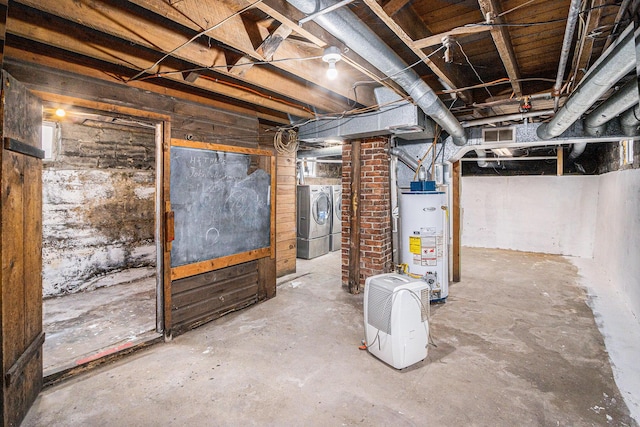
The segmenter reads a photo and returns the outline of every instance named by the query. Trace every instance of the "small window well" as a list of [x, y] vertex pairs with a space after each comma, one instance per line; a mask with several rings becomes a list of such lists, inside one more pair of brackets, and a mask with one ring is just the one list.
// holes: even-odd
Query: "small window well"
[[44, 160], [53, 160], [55, 156], [56, 146], [56, 123], [50, 122], [43, 122], [42, 127], [42, 148], [45, 154]]

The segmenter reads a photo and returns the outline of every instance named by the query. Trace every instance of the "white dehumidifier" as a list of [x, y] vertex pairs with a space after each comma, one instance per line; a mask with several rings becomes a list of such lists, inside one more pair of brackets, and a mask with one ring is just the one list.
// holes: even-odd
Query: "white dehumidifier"
[[364, 307], [365, 341], [369, 352], [386, 363], [397, 369], [402, 369], [423, 360], [427, 355], [427, 348], [429, 332], [428, 317], [430, 289], [425, 281], [394, 273], [375, 275], [367, 278], [365, 284]]

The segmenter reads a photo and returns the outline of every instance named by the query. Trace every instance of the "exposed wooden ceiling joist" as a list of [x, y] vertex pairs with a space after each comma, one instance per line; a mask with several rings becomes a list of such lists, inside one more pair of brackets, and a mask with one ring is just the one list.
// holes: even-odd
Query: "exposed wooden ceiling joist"
[[[520, 83], [520, 73], [517, 62], [508, 31], [503, 26], [496, 26], [491, 30], [491, 34], [508, 76], [511, 81], [512, 88], [516, 97], [522, 97], [522, 87]], [[503, 24], [504, 22], [500, 16], [501, 10], [496, 0], [478, 0], [479, 5], [484, 16], [488, 16], [491, 20], [497, 24]]]
[[442, 39], [447, 36], [465, 35], [479, 33], [492, 30], [493, 26], [488, 25], [476, 26], [472, 26], [458, 27], [446, 32], [434, 35], [418, 40], [414, 41], [414, 46], [420, 49], [422, 49], [442, 44]]
[[[134, 18], [129, 12], [113, 5], [85, 0], [61, 0], [44, 4], [37, 0], [25, 0], [20, 2], [82, 25], [87, 25], [94, 29], [147, 48], [166, 52], [170, 52], [183, 45], [171, 55], [200, 67], [221, 67], [214, 70], [219, 73], [231, 75], [225, 67], [227, 66], [224, 50], [214, 45], [209, 46], [198, 43], [187, 43], [191, 37], [175, 28], [160, 25], [148, 17], [138, 15]], [[312, 90], [305, 83], [293, 81], [265, 67], [255, 67], [242, 76], [232, 75], [249, 84], [260, 87], [266, 91], [272, 91], [294, 99], [302, 103], [309, 103], [322, 110], [331, 112], [344, 110], [348, 104], [335, 98], [331, 100], [320, 91]], [[304, 76], [305, 61], [294, 61]], [[316, 65], [313, 72], [326, 78]], [[343, 93], [352, 93], [351, 87], [343, 89]], [[150, 69], [149, 74], [155, 73], [159, 69]], [[254, 57], [258, 55], [252, 47]], [[238, 31], [228, 31], [228, 33], [235, 33]], [[305, 68], [314, 69], [310, 65]], [[235, 34], [235, 40], [240, 38]], [[249, 39], [244, 43], [250, 43]]]
[[[429, 67], [450, 89], [455, 89], [459, 86], [451, 79], [449, 75], [439, 68], [436, 63], [429, 58], [423, 51], [415, 46], [414, 42], [407, 34], [384, 10], [375, 0], [364, 0], [364, 2], [384, 23], [390, 29], [405, 43], [407, 47], [429, 66]], [[470, 100], [462, 91], [459, 95], [465, 102], [469, 102]]]
[[[285, 19], [284, 15], [263, 2], [248, 1], [242, 0], [245, 6], [251, 5], [277, 20], [292, 30], [316, 44], [318, 48], [306, 47], [284, 40], [280, 46], [270, 65], [314, 83], [319, 86], [337, 93], [346, 98], [354, 100], [354, 94], [348, 81], [360, 78], [355, 70], [346, 70], [347, 77], [339, 81], [328, 81], [323, 68], [318, 66], [319, 61], [307, 61], [303, 59], [321, 56], [326, 43], [309, 32], [305, 31], [290, 19]], [[131, 0], [132, 2], [181, 24], [195, 31], [203, 31], [215, 24], [226, 19], [238, 11], [238, 7], [231, 7], [225, 2], [217, 0], [184, 0], [170, 4], [162, 0]], [[257, 51], [258, 45], [254, 43], [246, 26], [247, 22], [239, 16], [225, 22], [221, 27], [206, 33], [211, 37], [256, 61], [262, 61], [266, 59]], [[250, 30], [261, 33], [261, 42], [270, 34], [267, 28], [256, 26]], [[360, 96], [359, 101], [367, 106], [375, 103], [373, 97]]]

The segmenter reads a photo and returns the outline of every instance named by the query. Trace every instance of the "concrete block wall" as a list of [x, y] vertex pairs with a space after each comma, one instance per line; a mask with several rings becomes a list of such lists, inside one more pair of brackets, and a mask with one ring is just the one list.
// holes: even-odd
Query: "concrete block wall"
[[[378, 137], [361, 140], [361, 196], [359, 202], [361, 221], [360, 256], [360, 287], [363, 289], [366, 278], [375, 275], [392, 271], [392, 257], [389, 174], [388, 139], [383, 137]], [[346, 144], [343, 148], [342, 189], [342, 284], [348, 284], [349, 271], [350, 220], [351, 214], [351, 190], [350, 186], [352, 169], [351, 144]]]
[[154, 237], [155, 225], [155, 130], [111, 125], [61, 122], [56, 158], [51, 161], [45, 161], [43, 169], [43, 296], [48, 297], [71, 293], [96, 286], [105, 275], [133, 268], [155, 267], [156, 253]]

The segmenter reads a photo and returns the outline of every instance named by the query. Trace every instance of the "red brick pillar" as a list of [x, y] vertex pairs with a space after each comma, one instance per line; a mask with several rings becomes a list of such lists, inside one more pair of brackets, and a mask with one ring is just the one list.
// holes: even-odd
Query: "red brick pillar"
[[[361, 140], [361, 159], [360, 190], [361, 196], [359, 200], [360, 218], [360, 251], [359, 262], [360, 272], [359, 277], [360, 289], [364, 289], [365, 279], [371, 276], [392, 271], [392, 234], [390, 210], [390, 178], [388, 148], [390, 140], [386, 137], [375, 137]], [[351, 199], [352, 145], [347, 143], [343, 146], [342, 193], [342, 283], [347, 286], [349, 279], [350, 241], [350, 221], [352, 213]]]

